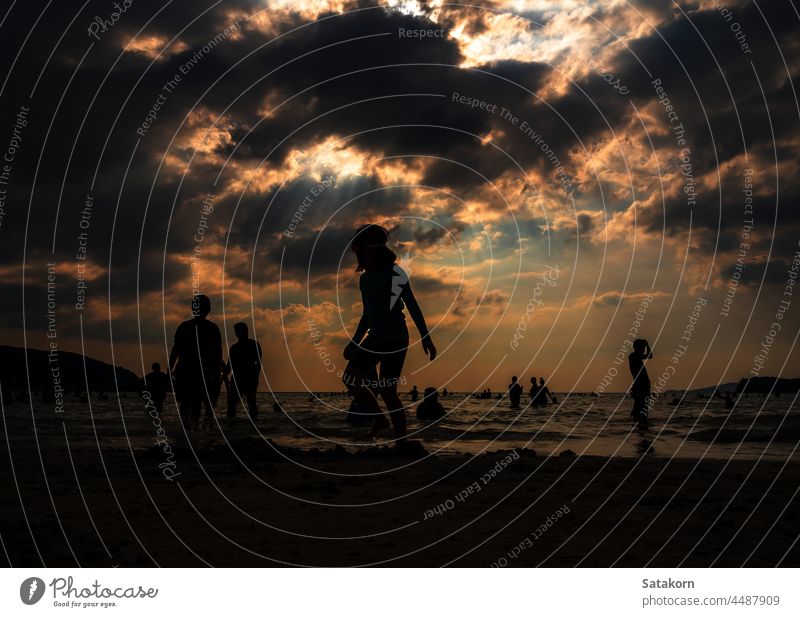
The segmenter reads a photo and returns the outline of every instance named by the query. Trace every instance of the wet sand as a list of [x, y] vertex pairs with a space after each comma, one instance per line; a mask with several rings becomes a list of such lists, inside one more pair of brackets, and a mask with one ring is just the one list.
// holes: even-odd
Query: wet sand
[[479, 456], [445, 455], [418, 459], [402, 457], [386, 446], [350, 452], [340, 448], [312, 451], [283, 448], [255, 438], [242, 438], [228, 445], [210, 442], [175, 445], [168, 458], [162, 446], [135, 453], [120, 448], [67, 452], [56, 448], [41, 453], [10, 441], [13, 471], [5, 447], [0, 462], [3, 553], [12, 566], [266, 566], [275, 565], [506, 566], [800, 566], [798, 487], [800, 483], [800, 464], [769, 462], [676, 459], [576, 457], [567, 451], [558, 456], [540, 457], [532, 450], [502, 451]]

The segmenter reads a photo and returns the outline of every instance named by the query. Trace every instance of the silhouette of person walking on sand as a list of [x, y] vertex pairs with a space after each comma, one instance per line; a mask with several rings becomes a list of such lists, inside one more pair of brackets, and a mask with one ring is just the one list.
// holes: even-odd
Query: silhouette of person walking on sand
[[205, 405], [207, 419], [213, 418], [213, 408], [218, 398], [222, 373], [222, 340], [218, 326], [206, 318], [211, 310], [211, 303], [207, 295], [195, 295], [191, 304], [193, 319], [182, 322], [176, 330], [169, 358], [170, 371], [175, 381], [175, 388], [181, 419], [190, 426], [199, 420], [201, 407]]
[[388, 233], [382, 226], [372, 224], [361, 227], [350, 242], [357, 259], [357, 271], [363, 272], [359, 281], [363, 307], [363, 313], [351, 341], [346, 347], [343, 354], [348, 363], [342, 378], [356, 401], [377, 413], [368, 436], [373, 437], [388, 424], [377, 400], [363, 379], [376, 365], [380, 365], [379, 392], [390, 414], [398, 448], [407, 449], [405, 410], [397, 394], [397, 388], [401, 375], [409, 343], [409, 335], [403, 309], [407, 308], [420, 334], [422, 349], [433, 361], [436, 356], [436, 349], [432, 341], [422, 312], [413, 294], [406, 274], [396, 263], [396, 255], [387, 247]]
[[246, 402], [248, 414], [252, 420], [256, 420], [258, 416], [257, 398], [256, 398], [261, 369], [262, 348], [256, 340], [248, 338], [249, 332], [247, 324], [241, 321], [232, 326], [238, 341], [230, 347], [228, 364], [225, 368], [226, 373], [230, 372], [230, 379], [228, 387], [227, 414], [229, 418], [235, 417], [237, 405], [241, 401]]
[[631, 395], [634, 401], [631, 413], [631, 418], [638, 422], [647, 420], [650, 402], [650, 391], [651, 385], [644, 361], [653, 358], [651, 349], [648, 342], [643, 339], [636, 339], [633, 343], [633, 351], [629, 356], [629, 366], [633, 381], [631, 388]]
[[510, 400], [510, 404], [512, 409], [520, 409], [520, 401], [523, 390], [522, 386], [518, 382], [518, 376], [512, 376], [511, 381], [508, 387], [508, 395]]
[[161, 371], [160, 363], [154, 362], [151, 367], [153, 371], [144, 376], [144, 389], [150, 393], [151, 399], [157, 413], [161, 414], [163, 403], [166, 398], [167, 393], [170, 389], [170, 381], [168, 375]]

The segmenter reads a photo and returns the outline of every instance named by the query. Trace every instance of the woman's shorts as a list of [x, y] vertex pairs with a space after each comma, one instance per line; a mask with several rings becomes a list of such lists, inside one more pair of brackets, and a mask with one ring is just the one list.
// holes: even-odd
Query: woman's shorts
[[[399, 384], [410, 339], [378, 340], [367, 336], [357, 348], [348, 365], [359, 368], [365, 376], [359, 379], [364, 383], [351, 383], [346, 380], [349, 385], [364, 386], [374, 388], [378, 388], [390, 386], [395, 386]], [[371, 379], [365, 375], [379, 365], [379, 374], [377, 383], [373, 383], [374, 379], [374, 372]]]

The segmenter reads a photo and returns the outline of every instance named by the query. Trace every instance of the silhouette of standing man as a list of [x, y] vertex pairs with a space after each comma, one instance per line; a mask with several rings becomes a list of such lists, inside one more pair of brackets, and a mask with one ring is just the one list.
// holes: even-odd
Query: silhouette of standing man
[[219, 394], [222, 366], [222, 344], [220, 330], [216, 324], [206, 319], [211, 310], [211, 300], [205, 295], [196, 295], [192, 300], [192, 319], [182, 322], [176, 330], [169, 358], [170, 371], [175, 378], [175, 388], [181, 419], [185, 422], [190, 421], [194, 423], [199, 419], [201, 406], [206, 405], [206, 418], [213, 418], [213, 409]]
[[240, 400], [246, 402], [249, 416], [254, 420], [258, 417], [258, 412], [256, 396], [261, 367], [262, 349], [256, 340], [248, 338], [248, 326], [243, 322], [239, 322], [232, 327], [238, 340], [230, 347], [229, 354], [228, 368], [232, 372], [228, 394], [228, 406], [227, 413], [228, 417], [235, 417], [237, 404]]
[[170, 382], [169, 377], [165, 373], [161, 371], [161, 367], [158, 362], [154, 362], [151, 367], [153, 371], [144, 376], [144, 387], [150, 393], [152, 401], [157, 413], [161, 414], [163, 403], [166, 398], [167, 393], [170, 388]]

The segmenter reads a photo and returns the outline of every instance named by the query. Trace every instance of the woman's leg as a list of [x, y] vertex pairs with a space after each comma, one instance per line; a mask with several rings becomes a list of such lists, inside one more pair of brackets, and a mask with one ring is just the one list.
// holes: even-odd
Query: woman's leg
[[381, 396], [386, 404], [394, 429], [397, 446], [401, 447], [406, 445], [407, 424], [405, 408], [397, 393], [397, 389], [400, 382], [408, 345], [408, 339], [392, 342], [387, 346], [390, 351], [382, 356], [380, 367], [380, 377], [379, 381]]
[[640, 411], [639, 416], [641, 420], [647, 420], [653, 403], [650, 392], [648, 390], [646, 394], [642, 400], [642, 405]]
[[381, 396], [387, 406], [394, 429], [397, 442], [405, 442], [407, 431], [407, 422], [405, 409], [397, 393], [397, 385], [392, 386], [385, 386], [381, 388]]
[[258, 415], [257, 392], [257, 385], [249, 385], [245, 397], [247, 402], [248, 408], [248, 414], [253, 420], [257, 419]]
[[640, 399], [635, 392], [633, 395], [633, 404], [630, 415], [631, 418], [635, 419], [638, 417], [640, 405]]
[[386, 427], [388, 423], [381, 409], [377, 399], [370, 388], [366, 386], [364, 376], [371, 371], [375, 367], [364, 368], [350, 363], [345, 370], [343, 380], [348, 390], [357, 402], [369, 410], [374, 416], [373, 422], [368, 437], [373, 438], [381, 429]]
[[227, 393], [227, 417], [232, 418], [236, 416], [237, 409], [240, 399], [240, 393], [234, 378], [232, 377], [229, 382]]
[[645, 416], [645, 410], [647, 398], [637, 393], [634, 397], [634, 403], [633, 408], [631, 413], [631, 417], [637, 421], [643, 419]]

